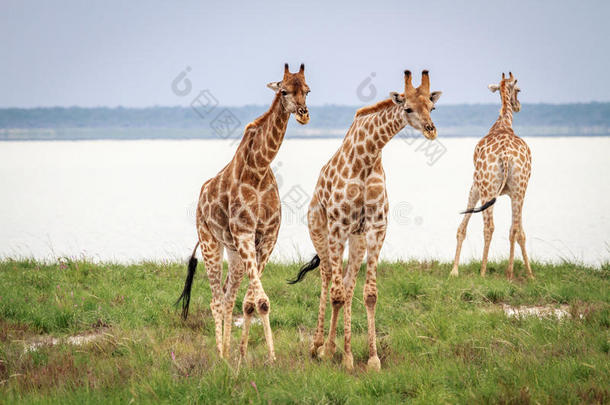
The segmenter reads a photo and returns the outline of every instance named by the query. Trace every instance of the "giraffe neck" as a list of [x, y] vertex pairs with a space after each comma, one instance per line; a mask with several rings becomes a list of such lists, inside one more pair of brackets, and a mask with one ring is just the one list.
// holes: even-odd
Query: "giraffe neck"
[[276, 95], [268, 111], [246, 127], [246, 132], [253, 131], [254, 135], [250, 145], [248, 164], [252, 167], [259, 169], [268, 167], [277, 154], [282, 143], [286, 130], [290, 115], [284, 108], [281, 102], [279, 94]]
[[498, 121], [507, 126], [512, 126], [513, 116], [512, 106], [506, 83], [505, 81], [502, 81], [500, 85], [500, 92], [502, 105], [500, 110], [500, 114], [498, 120]]
[[366, 150], [368, 155], [378, 156], [385, 145], [399, 132], [409, 123], [402, 107], [389, 101], [388, 105], [378, 111], [362, 117], [358, 127], [351, 135], [356, 139], [351, 139], [355, 143], [360, 142], [359, 131], [365, 131], [364, 140]]

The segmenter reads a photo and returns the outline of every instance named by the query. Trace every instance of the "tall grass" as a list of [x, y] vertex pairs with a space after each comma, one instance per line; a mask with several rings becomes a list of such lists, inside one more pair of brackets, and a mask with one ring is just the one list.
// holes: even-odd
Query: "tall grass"
[[[376, 402], [451, 403], [606, 403], [610, 400], [610, 268], [593, 269], [567, 263], [559, 265], [533, 263], [536, 280], [505, 280], [506, 262], [490, 264], [487, 278], [478, 277], [479, 263], [463, 265], [459, 279], [448, 278], [450, 264], [431, 262], [380, 263], [378, 278], [379, 297], [377, 309], [378, 344], [382, 365], [381, 373], [367, 373], [366, 317], [362, 299], [363, 271], [359, 276], [353, 311], [353, 347], [356, 370], [348, 372], [341, 367], [342, 327], [340, 322], [337, 354], [331, 362], [320, 362], [309, 357], [310, 340], [316, 322], [319, 291], [319, 275], [312, 273], [299, 285], [289, 286], [284, 281], [294, 276], [299, 265], [268, 264], [262, 282], [271, 301], [271, 318], [278, 359], [273, 366], [266, 365], [266, 350], [262, 326], [255, 324], [251, 330], [248, 363], [239, 365], [237, 351], [240, 328], [233, 328], [232, 358], [220, 361], [214, 349], [214, 326], [209, 307], [210, 291], [201, 264], [196, 275], [189, 319], [183, 322], [173, 304], [180, 293], [186, 271], [185, 264], [140, 263], [136, 265], [96, 264], [85, 261], [39, 262], [31, 260], [7, 260], [0, 262], [0, 402], [57, 403], [141, 402], [224, 403], [230, 402], [339, 404]], [[568, 306], [570, 318], [507, 317], [501, 305]], [[25, 351], [26, 345], [49, 336], [61, 337], [92, 333], [99, 335], [93, 342], [80, 346], [63, 343]], [[237, 317], [246, 286], [244, 281], [235, 308]], [[523, 266], [517, 262], [516, 271], [523, 273]]]

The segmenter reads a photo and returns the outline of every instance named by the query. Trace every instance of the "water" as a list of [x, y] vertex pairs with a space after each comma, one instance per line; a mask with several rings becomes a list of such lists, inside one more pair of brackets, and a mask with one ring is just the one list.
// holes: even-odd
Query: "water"
[[[215, 174], [232, 158], [236, 145], [223, 140], [153, 141], [28, 142], [0, 142], [0, 256], [54, 259], [64, 256], [125, 262], [144, 260], [185, 260], [196, 242], [194, 219], [195, 206], [202, 183]], [[558, 262], [564, 259], [597, 265], [610, 259], [609, 235], [610, 225], [608, 166], [607, 159], [610, 154], [610, 138], [580, 138], [527, 138], [533, 155], [533, 172], [524, 206], [524, 223], [529, 253], [534, 260]], [[477, 138], [441, 139], [445, 154], [429, 156], [421, 148], [421, 140], [394, 139], [386, 148], [383, 156], [390, 202], [390, 221], [382, 256], [386, 259], [409, 258], [451, 261], [454, 253], [456, 229], [462, 217], [457, 213], [465, 208], [473, 171], [472, 156]], [[286, 140], [273, 164], [280, 186], [284, 218], [273, 259], [285, 261], [309, 259], [314, 252], [304, 219], [308, 201], [320, 169], [340, 144], [340, 139]], [[510, 203], [504, 195], [495, 205], [495, 231], [490, 254], [493, 259], [507, 258], [509, 245]], [[482, 217], [474, 215], [462, 251], [462, 260], [480, 259], [483, 245]]]

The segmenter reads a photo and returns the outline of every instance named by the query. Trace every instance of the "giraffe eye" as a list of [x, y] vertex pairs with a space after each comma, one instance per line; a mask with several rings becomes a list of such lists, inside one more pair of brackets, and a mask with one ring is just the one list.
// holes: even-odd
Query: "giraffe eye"
[[281, 90], [281, 94], [284, 96], [288, 95], [287, 94], [287, 91], [285, 90]]
[[432, 106], [431, 111], [435, 110], [435, 107], [433, 107]]
[[412, 113], [413, 111], [414, 110], [410, 108], [406, 108], [405, 111], [407, 113]]

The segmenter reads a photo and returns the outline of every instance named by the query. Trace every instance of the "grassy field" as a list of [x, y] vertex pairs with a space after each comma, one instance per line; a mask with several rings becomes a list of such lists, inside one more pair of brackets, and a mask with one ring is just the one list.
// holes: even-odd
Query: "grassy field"
[[[152, 403], [333, 403], [400, 402], [429, 403], [610, 403], [610, 266], [594, 269], [571, 264], [551, 265], [533, 263], [536, 280], [507, 282], [504, 272], [507, 263], [491, 263], [487, 278], [478, 277], [479, 263], [463, 265], [458, 279], [449, 279], [450, 264], [413, 262], [381, 263], [378, 276], [379, 298], [377, 309], [378, 344], [382, 366], [381, 373], [367, 373], [366, 317], [362, 299], [363, 271], [359, 278], [353, 310], [353, 342], [355, 370], [347, 373], [341, 366], [342, 331], [340, 322], [338, 352], [332, 361], [322, 362], [310, 358], [309, 347], [316, 320], [320, 275], [312, 273], [300, 285], [288, 286], [284, 281], [294, 275], [299, 265], [268, 265], [262, 281], [271, 300], [271, 318], [278, 360], [272, 368], [265, 364], [266, 349], [261, 325], [252, 325], [248, 366], [237, 367], [237, 344], [241, 329], [233, 327], [232, 360], [220, 361], [214, 349], [213, 322], [208, 304], [210, 293], [202, 264], [197, 271], [189, 320], [182, 321], [173, 306], [182, 288], [186, 271], [185, 264], [142, 263], [135, 265], [95, 264], [83, 261], [61, 261], [54, 264], [7, 260], [0, 262], [0, 403]], [[570, 314], [564, 318], [510, 317], [503, 312], [503, 305], [564, 307]], [[93, 340], [81, 346], [67, 343], [68, 336], [92, 334]], [[50, 336], [61, 339], [54, 345], [44, 344], [26, 351], [33, 342], [49, 342]], [[235, 309], [237, 317], [245, 288], [244, 282]], [[522, 274], [523, 265], [516, 265], [517, 274]]]

